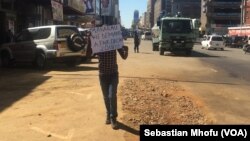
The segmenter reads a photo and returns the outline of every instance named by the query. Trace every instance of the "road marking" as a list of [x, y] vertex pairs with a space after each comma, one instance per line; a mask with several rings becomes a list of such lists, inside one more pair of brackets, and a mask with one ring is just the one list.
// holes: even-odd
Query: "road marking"
[[71, 92], [69, 93], [81, 96], [85, 96], [87, 100], [91, 99], [92, 97], [92, 95], [90, 94], [83, 94], [81, 93]]
[[55, 137], [59, 139], [64, 140], [71, 141], [74, 134], [75, 129], [74, 131], [74, 129], [69, 130], [68, 135], [66, 136], [59, 135], [48, 131], [46, 131], [40, 128], [36, 127], [31, 127], [31, 129], [47, 136], [49, 135], [53, 137]]
[[85, 95], [81, 93], [71, 92], [69, 93], [82, 96], [83, 96]]
[[212, 68], [210, 70], [214, 72], [218, 72], [218, 71]]

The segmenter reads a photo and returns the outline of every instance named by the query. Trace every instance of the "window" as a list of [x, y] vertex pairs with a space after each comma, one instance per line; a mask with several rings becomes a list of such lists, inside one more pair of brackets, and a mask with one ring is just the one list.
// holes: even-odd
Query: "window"
[[60, 38], [66, 38], [75, 33], [79, 34], [77, 33], [79, 33], [77, 28], [71, 27], [73, 28], [69, 27], [60, 27], [58, 28], [57, 29], [57, 37]]
[[191, 20], [164, 20], [163, 23], [163, 31], [167, 32], [168, 33], [189, 33], [193, 30], [191, 29], [192, 27]]
[[212, 37], [212, 41], [223, 41], [223, 38], [221, 37]]
[[32, 39], [31, 33], [27, 30], [22, 31], [20, 34], [17, 35], [16, 42], [29, 41], [33, 40]]
[[51, 28], [42, 28], [38, 29], [34, 29], [30, 30], [31, 35], [33, 39], [34, 40], [45, 39], [49, 37], [51, 32]]

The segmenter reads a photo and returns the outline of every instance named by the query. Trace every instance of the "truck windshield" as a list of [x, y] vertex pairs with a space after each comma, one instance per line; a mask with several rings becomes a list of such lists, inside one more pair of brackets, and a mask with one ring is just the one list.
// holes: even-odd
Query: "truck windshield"
[[179, 20], [164, 20], [162, 24], [162, 31], [168, 33], [190, 33], [192, 31], [191, 27], [192, 29], [192, 25], [190, 20], [181, 20], [177, 19]]

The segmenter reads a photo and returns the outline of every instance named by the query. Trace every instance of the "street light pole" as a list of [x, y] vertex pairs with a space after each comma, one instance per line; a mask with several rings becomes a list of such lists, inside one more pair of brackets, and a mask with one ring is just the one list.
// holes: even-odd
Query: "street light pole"
[[241, 27], [240, 30], [240, 37], [242, 33], [242, 28], [243, 24], [244, 14], [243, 15], [244, 11], [245, 0], [241, 0], [241, 4], [240, 9], [241, 7], [241, 13], [240, 26]]

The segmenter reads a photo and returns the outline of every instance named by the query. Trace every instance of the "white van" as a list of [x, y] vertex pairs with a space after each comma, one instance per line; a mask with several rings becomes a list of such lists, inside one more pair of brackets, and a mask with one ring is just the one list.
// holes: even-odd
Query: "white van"
[[203, 48], [210, 49], [217, 49], [224, 50], [225, 46], [223, 38], [221, 35], [210, 35], [212, 36], [208, 36], [205, 40], [202, 41], [202, 50]]

